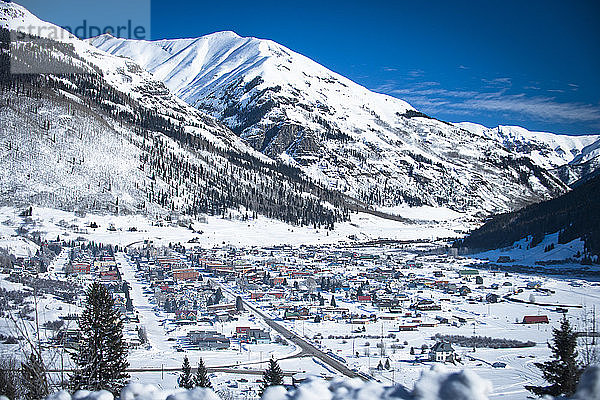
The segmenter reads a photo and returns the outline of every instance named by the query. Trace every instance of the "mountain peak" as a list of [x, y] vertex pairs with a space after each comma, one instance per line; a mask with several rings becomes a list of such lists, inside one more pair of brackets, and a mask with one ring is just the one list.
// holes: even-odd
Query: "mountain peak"
[[226, 30], [224, 31], [220, 31], [214, 32], [210, 34], [204, 35], [198, 38], [204, 38], [208, 39], [213, 38], [230, 38], [241, 39], [242, 37], [235, 32], [230, 30]]

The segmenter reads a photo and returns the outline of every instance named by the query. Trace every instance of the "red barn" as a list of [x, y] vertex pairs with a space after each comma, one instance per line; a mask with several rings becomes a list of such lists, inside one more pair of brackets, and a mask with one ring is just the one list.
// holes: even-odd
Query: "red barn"
[[537, 316], [524, 316], [523, 319], [522, 323], [525, 324], [532, 324], [549, 323], [549, 318], [545, 315], [539, 315]]

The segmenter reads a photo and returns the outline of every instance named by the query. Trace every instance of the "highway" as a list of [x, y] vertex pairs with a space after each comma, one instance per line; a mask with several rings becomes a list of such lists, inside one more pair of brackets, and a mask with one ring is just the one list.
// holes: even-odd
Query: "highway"
[[[356, 372], [349, 368], [343, 363], [330, 356], [290, 330], [279, 324], [266, 314], [251, 304], [246, 300], [242, 298], [244, 306], [263, 319], [267, 325], [280, 334], [286, 339], [299, 346], [302, 351], [301, 355], [308, 356], [313, 356], [342, 374], [350, 378], [359, 378], [366, 381], [372, 379], [368, 375]], [[215, 280], [212, 281], [217, 284], [225, 291], [231, 295], [234, 299], [238, 296], [228, 288]]]

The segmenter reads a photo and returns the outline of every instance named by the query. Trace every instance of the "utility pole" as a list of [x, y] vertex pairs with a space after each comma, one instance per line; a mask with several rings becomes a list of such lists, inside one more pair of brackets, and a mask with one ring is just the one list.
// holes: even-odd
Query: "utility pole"
[[381, 345], [380, 354], [380, 358], [383, 359], [384, 351], [384, 323], [382, 319], [381, 330]]
[[596, 339], [596, 320], [595, 303], [593, 306], [593, 310], [592, 333], [592, 345], [595, 345]]

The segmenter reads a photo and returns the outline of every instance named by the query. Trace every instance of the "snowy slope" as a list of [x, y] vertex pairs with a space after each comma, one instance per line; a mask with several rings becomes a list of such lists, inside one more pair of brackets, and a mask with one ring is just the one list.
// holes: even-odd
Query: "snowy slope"
[[511, 151], [530, 157], [536, 164], [548, 169], [554, 169], [569, 164], [579, 164], [584, 163], [600, 154], [600, 135], [588, 135], [578, 136], [560, 135], [544, 132], [533, 132], [519, 126], [500, 126], [493, 128], [488, 128], [482, 125], [466, 122], [454, 124], [461, 128], [497, 141]]
[[153, 109], [168, 113], [174, 117], [185, 118], [192, 120], [191, 126], [196, 125], [203, 129], [194, 132], [221, 146], [232, 145], [243, 151], [250, 151], [253, 156], [258, 156], [267, 162], [268, 159], [249, 149], [227, 129], [221, 126], [212, 118], [205, 114], [199, 113], [177, 97], [172, 95], [163, 84], [135, 63], [121, 57], [116, 57], [98, 49], [72, 35], [68, 32], [48, 22], [39, 19], [23, 7], [15, 3], [0, 2], [0, 26], [13, 31], [23, 27], [34, 27], [32, 31], [46, 37], [62, 42], [68, 43], [74, 47], [74, 53], [87, 62], [88, 66], [92, 66], [99, 70], [108, 84], [133, 97]]
[[364, 203], [388, 207], [403, 205], [445, 206], [459, 210], [477, 209], [488, 211], [508, 210], [544, 198], [552, 197], [566, 190], [566, 186], [544, 170], [546, 165], [506, 147], [494, 138], [426, 117], [401, 100], [373, 92], [272, 41], [241, 37], [232, 32], [219, 32], [196, 39], [163, 40], [154, 42], [122, 40], [106, 35], [91, 39], [90, 43], [103, 50], [135, 60], [185, 101], [221, 120], [255, 149], [273, 158], [280, 158], [293, 165], [299, 165], [312, 176]]
[[297, 169], [282, 166], [249, 146], [222, 123], [182, 101], [151, 75], [131, 60], [109, 54], [66, 34], [55, 35], [61, 28], [40, 20], [18, 4], [0, 2], [0, 28], [13, 30], [21, 26], [44, 27], [37, 32], [47, 33], [50, 40], [24, 39], [10, 41], [11, 55], [19, 60], [32, 59], [41, 66], [61, 63], [86, 73], [64, 75], [36, 74], [3, 77], [0, 87], [1, 101], [5, 104], [0, 113], [3, 128], [0, 132], [1, 153], [0, 195], [4, 203], [21, 205], [30, 203], [69, 209], [136, 212], [197, 214], [201, 212], [224, 214], [234, 207], [248, 213], [257, 212], [298, 224], [330, 224], [339, 219], [343, 206], [340, 196], [322, 188], [302, 176]]

